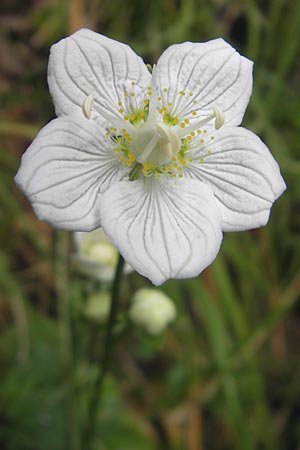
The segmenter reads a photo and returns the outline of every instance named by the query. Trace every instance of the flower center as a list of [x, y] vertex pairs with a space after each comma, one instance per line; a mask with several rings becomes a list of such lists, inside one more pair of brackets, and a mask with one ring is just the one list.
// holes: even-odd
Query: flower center
[[151, 122], [150, 123], [146, 122], [137, 127], [134, 128], [131, 134], [132, 138], [132, 151], [139, 163], [153, 162], [157, 165], [166, 164], [174, 156], [178, 154], [181, 146], [181, 140], [176, 131], [164, 123], [159, 121]]
[[[146, 92], [140, 90], [135, 81], [128, 81], [124, 87], [124, 98], [118, 101], [118, 113], [112, 114], [112, 110], [101, 108], [101, 114], [112, 126], [107, 127], [106, 135], [114, 145], [113, 150], [121, 164], [131, 167], [129, 175], [130, 180], [137, 179], [142, 173], [146, 178], [154, 175], [158, 177], [162, 174], [181, 178], [184, 171], [183, 167], [196, 161], [203, 162], [206, 156], [212, 154], [208, 144], [215, 137], [207, 132], [204, 125], [213, 123], [216, 130], [223, 126], [225, 119], [223, 111], [215, 104], [210, 111], [201, 111], [192, 92], [179, 91], [171, 96], [175, 97], [170, 101], [168, 88], [163, 88], [158, 96], [155, 90], [155, 82], [156, 72], [154, 67], [152, 77], [152, 85], [147, 88]], [[88, 95], [84, 101], [82, 107], [82, 112], [87, 119], [92, 119], [93, 95]]]

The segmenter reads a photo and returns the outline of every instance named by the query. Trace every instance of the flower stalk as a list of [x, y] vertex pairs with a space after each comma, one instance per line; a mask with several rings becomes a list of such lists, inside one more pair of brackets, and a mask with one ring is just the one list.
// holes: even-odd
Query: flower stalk
[[124, 261], [123, 256], [119, 255], [118, 263], [116, 269], [111, 292], [111, 303], [109, 316], [107, 326], [102, 357], [100, 361], [98, 376], [92, 390], [88, 407], [86, 427], [83, 432], [82, 449], [91, 450], [95, 434], [96, 421], [97, 417], [97, 412], [102, 398], [104, 381], [108, 371], [113, 351], [114, 337], [113, 333], [119, 307], [119, 295], [121, 282], [121, 278], [124, 266]]

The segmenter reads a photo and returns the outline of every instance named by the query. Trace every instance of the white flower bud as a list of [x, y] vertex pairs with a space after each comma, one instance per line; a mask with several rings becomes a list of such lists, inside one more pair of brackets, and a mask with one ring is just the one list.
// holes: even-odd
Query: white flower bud
[[151, 288], [142, 288], [135, 292], [132, 300], [132, 304], [129, 310], [129, 316], [133, 322], [141, 326], [150, 334], [156, 335], [162, 333], [168, 324], [176, 318], [176, 309], [174, 304], [170, 298], [160, 290]]
[[[83, 274], [99, 280], [99, 281], [108, 282], [113, 279], [118, 258], [118, 253], [114, 246], [110, 242], [101, 228], [100, 228], [90, 232], [74, 232], [74, 239], [76, 250], [76, 254], [72, 256], [76, 269]], [[124, 272], [128, 274], [132, 271], [132, 268], [126, 264]]]

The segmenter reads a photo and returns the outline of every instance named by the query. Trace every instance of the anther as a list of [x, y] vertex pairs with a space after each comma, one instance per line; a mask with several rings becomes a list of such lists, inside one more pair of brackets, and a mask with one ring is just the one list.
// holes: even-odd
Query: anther
[[90, 119], [91, 115], [92, 108], [94, 100], [94, 98], [93, 94], [90, 94], [90, 95], [86, 97], [83, 103], [82, 107], [82, 111], [84, 115], [87, 119]]
[[225, 119], [223, 111], [218, 107], [216, 106], [213, 107], [213, 111], [215, 118], [215, 129], [217, 130], [221, 128], [224, 125]]

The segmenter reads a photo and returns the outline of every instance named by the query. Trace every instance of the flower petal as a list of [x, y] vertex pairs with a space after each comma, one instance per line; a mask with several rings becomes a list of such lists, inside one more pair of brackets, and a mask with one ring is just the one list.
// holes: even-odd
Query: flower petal
[[100, 204], [101, 223], [105, 232], [111, 241], [119, 250], [129, 264], [137, 271], [151, 280], [154, 284], [158, 285], [171, 278], [189, 278], [197, 275], [211, 263], [218, 253], [222, 238], [221, 227], [221, 217], [217, 207], [216, 202], [210, 188], [197, 180], [178, 180], [162, 178], [158, 179], [151, 179], [119, 182], [110, 187], [102, 197]]
[[[51, 47], [48, 70], [48, 81], [51, 94], [54, 102], [57, 116], [71, 114], [81, 109], [83, 102], [87, 96], [93, 94], [94, 98], [94, 107], [100, 116], [104, 111], [108, 111], [112, 114], [119, 117], [119, 102], [124, 100], [124, 89], [129, 81], [135, 81], [139, 88], [147, 89], [151, 81], [151, 77], [147, 68], [142, 59], [134, 53], [132, 49], [127, 45], [106, 37], [87, 29], [81, 29], [69, 37], [61, 40]], [[138, 97], [140, 93], [138, 89], [135, 93]]]
[[15, 179], [16, 183], [29, 199], [39, 219], [47, 221], [55, 227], [79, 231], [89, 231], [100, 225], [98, 208], [99, 198], [99, 193], [107, 189], [112, 182], [120, 179], [126, 169], [121, 166], [111, 148], [106, 136], [101, 135], [101, 129], [95, 122], [75, 117], [62, 117], [52, 121], [42, 129], [26, 152], [23, 156], [20, 168]]
[[[168, 88], [166, 101], [176, 105], [176, 111], [182, 115], [192, 109], [207, 114], [212, 111], [212, 106], [218, 106], [225, 114], [225, 125], [240, 125], [252, 91], [252, 61], [242, 56], [232, 47], [222, 39], [216, 39], [203, 43], [193, 43], [189, 42], [172, 45], [163, 53], [158, 62], [156, 75], [158, 88], [158, 93]], [[185, 93], [180, 96], [180, 92]]]
[[223, 217], [223, 231], [236, 231], [259, 227], [267, 223], [273, 202], [282, 194], [286, 187], [277, 163], [264, 143], [253, 133], [247, 129], [234, 127], [225, 127], [216, 134], [216, 139], [201, 150], [201, 162], [194, 162], [184, 168], [184, 174], [208, 183], [213, 189], [215, 195], [219, 202]]

